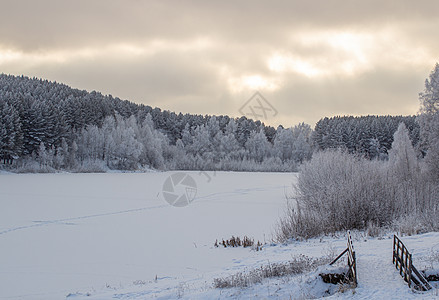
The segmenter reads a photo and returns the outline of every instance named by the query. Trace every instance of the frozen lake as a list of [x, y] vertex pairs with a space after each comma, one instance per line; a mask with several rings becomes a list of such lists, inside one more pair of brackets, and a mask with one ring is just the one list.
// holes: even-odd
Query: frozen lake
[[[196, 192], [194, 200], [186, 207], [174, 207], [164, 200], [162, 191], [164, 183], [174, 172], [151, 173], [67, 174], [0, 174], [0, 299], [62, 299], [71, 293], [92, 291], [104, 288], [122, 288], [135, 282], [169, 278], [192, 278], [222, 268], [241, 256], [247, 255], [249, 251], [215, 251], [213, 245], [216, 239], [247, 235], [263, 242], [269, 241], [275, 225], [285, 205], [285, 190], [291, 190], [291, 183], [296, 180], [296, 173], [278, 173], [186, 172], [196, 183], [189, 198]], [[175, 194], [184, 193], [186, 189], [176, 185]]]

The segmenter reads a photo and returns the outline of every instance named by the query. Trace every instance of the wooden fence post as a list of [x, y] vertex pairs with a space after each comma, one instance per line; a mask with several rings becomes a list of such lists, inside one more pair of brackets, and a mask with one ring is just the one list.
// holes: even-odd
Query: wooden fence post
[[356, 287], [358, 283], [357, 277], [356, 264], [356, 256], [353, 245], [352, 238], [350, 234], [350, 230], [347, 233], [348, 236], [347, 241], [347, 248], [330, 263], [330, 265], [332, 265], [337, 261], [346, 253], [347, 253], [348, 259], [348, 265], [349, 269], [348, 273], [349, 275], [349, 279], [354, 285]]
[[412, 254], [409, 254], [409, 258], [408, 273], [408, 284], [409, 288], [411, 288], [412, 274]]

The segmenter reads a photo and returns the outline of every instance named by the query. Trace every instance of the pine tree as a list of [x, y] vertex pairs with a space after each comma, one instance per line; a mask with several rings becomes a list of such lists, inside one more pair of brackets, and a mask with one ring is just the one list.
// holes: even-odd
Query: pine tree
[[11, 163], [14, 158], [18, 158], [21, 153], [22, 147], [22, 133], [20, 120], [17, 112], [14, 107], [5, 103], [0, 103], [0, 158], [5, 162]]

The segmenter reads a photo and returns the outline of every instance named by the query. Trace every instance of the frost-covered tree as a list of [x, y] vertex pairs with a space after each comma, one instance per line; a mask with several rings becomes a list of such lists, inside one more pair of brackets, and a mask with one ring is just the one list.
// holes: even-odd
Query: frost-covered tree
[[225, 128], [225, 135], [232, 134], [236, 137], [237, 125], [234, 119], [230, 119]]
[[222, 135], [220, 143], [218, 150], [219, 155], [221, 159], [227, 158], [235, 160], [238, 160], [242, 158], [241, 153], [242, 153], [241, 148], [233, 133], [227, 133], [223, 135]]
[[304, 132], [301, 132], [295, 140], [293, 144], [293, 148], [292, 155], [294, 161], [298, 163], [301, 163], [311, 158], [312, 154], [312, 150], [311, 146], [309, 142], [309, 138], [306, 137]]
[[428, 171], [435, 180], [439, 180], [439, 64], [436, 64], [429, 77], [425, 82], [425, 89], [419, 96], [421, 104], [420, 110], [420, 114], [418, 118], [420, 124], [422, 145], [426, 150], [425, 165]]
[[124, 120], [121, 116], [117, 116], [117, 125], [112, 132], [113, 141], [115, 146], [112, 159], [112, 163], [111, 167], [114, 167], [120, 169], [136, 169], [139, 162], [139, 157], [143, 150], [143, 145], [136, 139], [135, 134], [135, 129], [133, 126], [137, 123], [132, 123], [130, 124], [129, 120]]
[[116, 126], [116, 120], [113, 116], [109, 116], [105, 118], [100, 131], [100, 136], [96, 137], [101, 141], [101, 150], [99, 155], [100, 159], [104, 161], [109, 167], [110, 161], [113, 155], [115, 150], [116, 144], [113, 137], [113, 131]]
[[102, 131], [98, 126], [94, 125], [89, 125], [81, 131], [76, 141], [78, 146], [78, 157], [81, 161], [92, 160], [90, 161], [102, 160], [104, 153], [104, 140], [105, 138]]
[[40, 165], [40, 167], [47, 167], [47, 166], [49, 162], [49, 156], [45, 146], [43, 142], [41, 142], [39, 146], [37, 155], [38, 161]]
[[[163, 155], [164, 151], [164, 147], [167, 147], [168, 143], [167, 138], [162, 134], [156, 130], [155, 130], [151, 115], [148, 114], [142, 124], [139, 128], [138, 138], [140, 142], [143, 146], [143, 150], [140, 156], [140, 162], [144, 165], [148, 165], [154, 168], [159, 169], [163, 169], [165, 166], [164, 156]], [[184, 146], [185, 145], [180, 145], [180, 148]]]
[[401, 123], [398, 128], [394, 135], [394, 139], [392, 145], [392, 147], [389, 152], [389, 168], [393, 175], [401, 181], [405, 181], [409, 180], [418, 173], [418, 164], [416, 154], [411, 141], [409, 135], [408, 131], [404, 123]]
[[200, 155], [200, 156], [209, 154], [212, 150], [212, 144], [211, 146], [209, 131], [207, 127], [203, 125], [197, 127], [194, 131], [193, 142], [191, 149], [192, 150], [191, 152], [195, 155]]
[[67, 163], [68, 167], [72, 168], [76, 167], [77, 163], [77, 159], [78, 147], [76, 141], [73, 141], [69, 151], [69, 154]]
[[277, 130], [276, 136], [274, 142], [274, 150], [277, 156], [283, 161], [289, 160], [292, 159], [295, 139], [294, 135], [291, 129], [285, 129], [281, 127], [280, 126]]
[[269, 157], [272, 151], [272, 146], [268, 141], [263, 130], [258, 130], [260, 131], [255, 131], [251, 132], [250, 136], [247, 141], [245, 145], [246, 150], [248, 151], [248, 155], [249, 159], [253, 160], [259, 163], [263, 162], [267, 158]]
[[54, 164], [57, 169], [69, 168], [69, 147], [65, 138], [62, 138], [61, 143], [61, 145], [57, 148], [56, 155], [54, 158]]
[[311, 158], [313, 150], [312, 151], [311, 140], [312, 130], [310, 126], [304, 123], [300, 123], [292, 128], [293, 136], [295, 137], [293, 145], [292, 159], [297, 163], [301, 163]]
[[187, 146], [191, 145], [193, 142], [193, 137], [191, 133], [191, 129], [189, 123], [186, 123], [184, 128], [182, 132], [182, 136], [181, 140], [184, 145]]

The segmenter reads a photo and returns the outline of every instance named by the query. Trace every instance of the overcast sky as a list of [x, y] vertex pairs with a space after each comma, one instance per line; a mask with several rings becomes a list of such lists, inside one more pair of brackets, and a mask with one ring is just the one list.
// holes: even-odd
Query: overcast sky
[[[257, 90], [274, 109], [262, 118], [264, 122], [275, 126], [281, 124], [288, 127], [303, 121], [313, 126], [321, 117], [338, 115], [397, 114], [416, 114], [418, 109], [418, 94], [438, 58], [439, 48], [439, 1], [351, 1], [148, 1], [140, 0], [10, 1], [0, 0], [0, 72], [8, 74], [34, 76], [61, 82], [80, 89], [95, 90], [135, 102], [183, 113], [240, 115], [240, 109]], [[257, 107], [251, 100], [246, 106]]]

